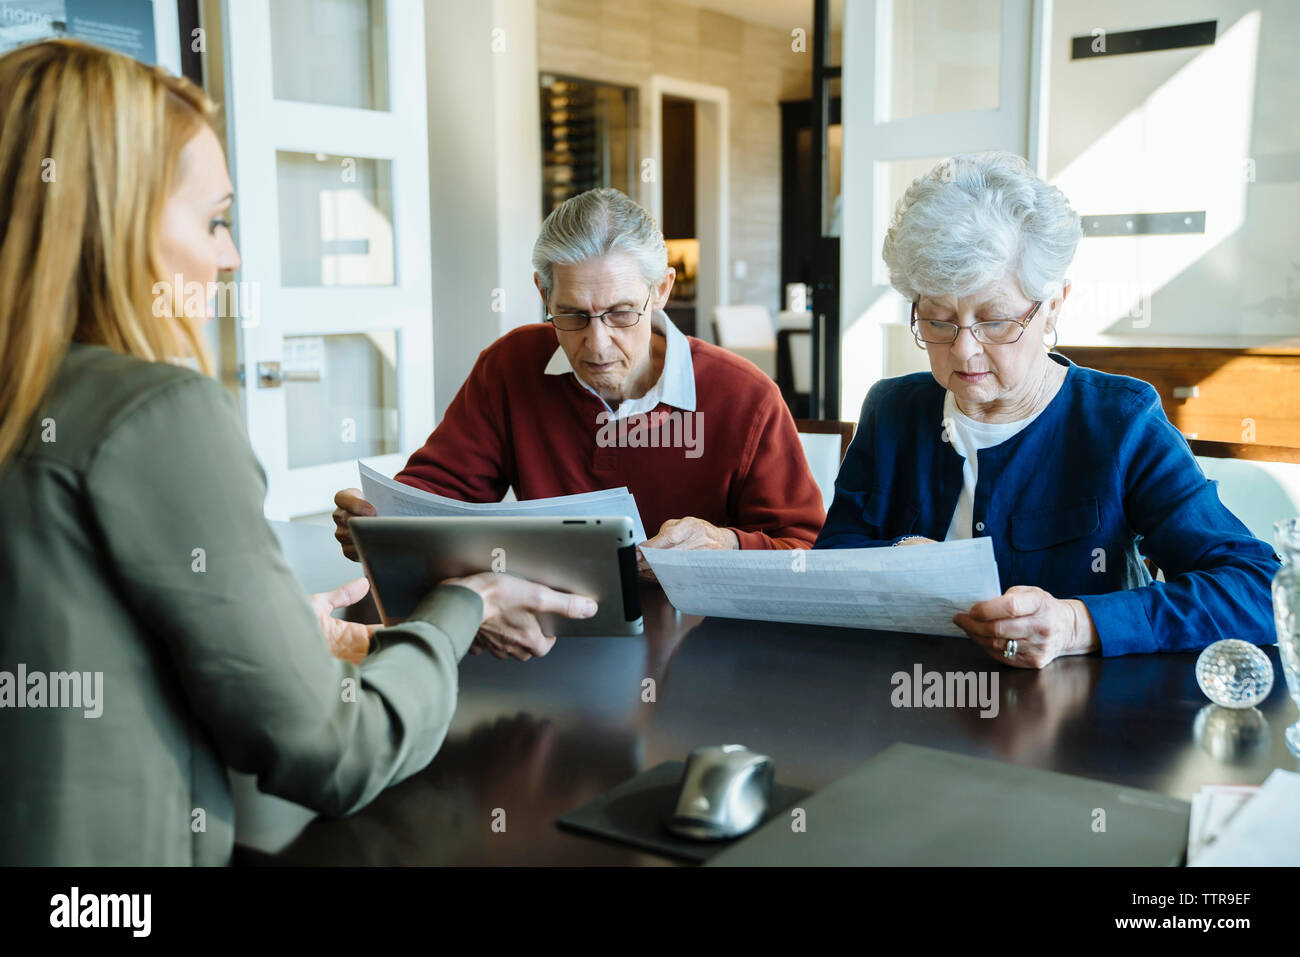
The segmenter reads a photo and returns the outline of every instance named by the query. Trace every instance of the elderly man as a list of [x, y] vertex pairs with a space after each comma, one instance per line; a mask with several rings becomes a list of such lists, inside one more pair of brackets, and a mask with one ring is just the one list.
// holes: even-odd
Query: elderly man
[[[513, 330], [483, 352], [428, 442], [411, 456], [398, 481], [461, 501], [499, 501], [512, 486], [521, 501], [627, 485], [635, 497], [647, 529], [658, 531], [644, 544], [658, 548], [810, 548], [824, 520], [821, 495], [808, 467], [793, 421], [774, 382], [745, 359], [677, 331], [662, 311], [674, 281], [662, 235], [649, 213], [616, 189], [595, 189], [570, 199], [549, 214], [533, 249], [534, 280], [546, 310], [546, 321]], [[350, 516], [374, 513], [355, 488], [336, 495], [336, 535], [348, 557], [356, 556], [346, 524]]]

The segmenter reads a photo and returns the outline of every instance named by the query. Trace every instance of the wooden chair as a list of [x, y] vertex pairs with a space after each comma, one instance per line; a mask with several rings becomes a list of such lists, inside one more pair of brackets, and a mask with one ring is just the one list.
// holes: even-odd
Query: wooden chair
[[1252, 443], [1234, 443], [1196, 439], [1187, 439], [1194, 455], [1213, 458], [1225, 458], [1296, 464], [1300, 464], [1300, 448], [1281, 446], [1260, 445]]
[[828, 511], [834, 496], [834, 484], [841, 463], [850, 444], [856, 428], [855, 423], [830, 420], [795, 419], [796, 426], [807, 460], [823, 496], [823, 505]]
[[839, 456], [841, 461], [846, 453], [856, 431], [856, 423], [843, 421], [831, 420], [796, 419], [795, 423], [798, 432], [804, 434], [838, 434], [840, 438], [840, 449]]
[[808, 329], [786, 328], [777, 331], [777, 371], [776, 380], [788, 407], [797, 421], [808, 415], [811, 407], [811, 333]]
[[723, 305], [714, 308], [713, 325], [715, 341], [718, 345], [751, 361], [770, 377], [776, 379], [776, 338], [770, 311], [763, 305]]

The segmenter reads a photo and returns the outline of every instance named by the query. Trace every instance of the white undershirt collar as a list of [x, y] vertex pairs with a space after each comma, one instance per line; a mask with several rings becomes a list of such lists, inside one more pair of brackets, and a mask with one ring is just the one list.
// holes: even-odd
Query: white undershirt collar
[[[624, 399], [613, 413], [615, 420], [650, 411], [662, 403], [686, 411], [696, 411], [696, 393], [692, 354], [688, 339], [672, 322], [663, 311], [655, 311], [651, 318], [652, 332], [665, 336], [665, 355], [663, 369], [657, 381], [642, 397]], [[562, 347], [558, 347], [543, 371], [548, 375], [562, 375], [571, 373], [580, 385], [599, 398], [608, 410], [610, 405], [576, 373]]]

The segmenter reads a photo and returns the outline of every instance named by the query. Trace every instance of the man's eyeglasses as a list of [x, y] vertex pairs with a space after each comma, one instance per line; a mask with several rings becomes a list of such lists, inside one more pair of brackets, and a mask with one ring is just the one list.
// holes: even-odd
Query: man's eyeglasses
[[552, 323], [557, 330], [570, 332], [583, 330], [592, 319], [602, 320], [609, 328], [627, 328], [637, 324], [646, 311], [653, 293], [653, 289], [641, 311], [622, 309], [610, 310], [595, 316], [580, 313], [560, 314], [547, 314], [546, 321]]
[[[1042, 301], [1036, 301], [1026, 315], [1020, 318], [978, 320], [969, 327], [975, 339], [984, 344], [1008, 344], [1017, 342], [1042, 305]], [[910, 324], [917, 346], [923, 349], [927, 343], [938, 344], [951, 344], [955, 342], [962, 327], [951, 321], [922, 318], [918, 314], [918, 303], [914, 301], [911, 308]]]

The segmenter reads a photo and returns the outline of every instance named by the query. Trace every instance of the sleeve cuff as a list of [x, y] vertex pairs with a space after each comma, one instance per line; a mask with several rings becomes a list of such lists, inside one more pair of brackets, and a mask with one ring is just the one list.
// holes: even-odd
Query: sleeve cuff
[[747, 531], [733, 527], [727, 527], [736, 535], [739, 542], [740, 549], [744, 550], [755, 549], [772, 549], [771, 539], [765, 534], [761, 532]]
[[483, 609], [482, 599], [474, 590], [458, 585], [442, 584], [423, 598], [408, 620], [422, 620], [441, 630], [451, 641], [458, 660], [463, 657], [470, 647], [482, 621]]
[[819, 550], [826, 549], [847, 549], [887, 547], [895, 545], [904, 538], [912, 536], [903, 536], [893, 539], [852, 539], [837, 535], [824, 539], [819, 537], [812, 547]]
[[1072, 596], [1087, 607], [1096, 627], [1102, 647], [1101, 652], [1104, 657], [1152, 653], [1160, 650], [1148, 618], [1145, 607], [1137, 590], [1123, 590], [1102, 594]]

